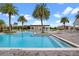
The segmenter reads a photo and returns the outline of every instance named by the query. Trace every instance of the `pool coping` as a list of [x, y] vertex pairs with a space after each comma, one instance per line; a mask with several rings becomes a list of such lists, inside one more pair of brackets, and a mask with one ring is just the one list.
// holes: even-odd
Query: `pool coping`
[[57, 51], [74, 51], [78, 50], [79, 52], [79, 48], [0, 48], [0, 50], [24, 50], [29, 51], [27, 50], [34, 51], [54, 51], [52, 50]]

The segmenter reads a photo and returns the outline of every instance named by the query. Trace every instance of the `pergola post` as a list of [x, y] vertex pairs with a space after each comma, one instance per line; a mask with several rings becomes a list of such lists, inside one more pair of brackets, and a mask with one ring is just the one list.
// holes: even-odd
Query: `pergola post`
[[75, 25], [73, 25], [73, 30], [75, 30]]

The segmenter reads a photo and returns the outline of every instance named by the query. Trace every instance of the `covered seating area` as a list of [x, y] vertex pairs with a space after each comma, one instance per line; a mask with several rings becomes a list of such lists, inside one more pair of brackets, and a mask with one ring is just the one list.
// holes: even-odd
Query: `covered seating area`
[[[41, 32], [42, 28], [42, 25], [30, 25], [30, 31], [37, 32]], [[50, 29], [49, 25], [43, 25], [44, 29], [43, 27], [44, 31], [45, 32], [46, 32], [50, 30]]]
[[74, 25], [74, 29], [77, 30], [79, 30], [79, 18], [75, 20], [73, 24]]

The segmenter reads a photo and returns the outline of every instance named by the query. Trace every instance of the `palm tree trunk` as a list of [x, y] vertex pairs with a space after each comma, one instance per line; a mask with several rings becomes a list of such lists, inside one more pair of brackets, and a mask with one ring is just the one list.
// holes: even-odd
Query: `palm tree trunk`
[[73, 30], [75, 30], [75, 25], [73, 25]]
[[41, 17], [41, 21], [42, 29], [42, 33], [44, 33], [43, 26], [43, 21]]
[[23, 21], [22, 23], [22, 32], [23, 30]]
[[10, 33], [12, 29], [11, 28], [11, 14], [9, 14], [9, 31]]

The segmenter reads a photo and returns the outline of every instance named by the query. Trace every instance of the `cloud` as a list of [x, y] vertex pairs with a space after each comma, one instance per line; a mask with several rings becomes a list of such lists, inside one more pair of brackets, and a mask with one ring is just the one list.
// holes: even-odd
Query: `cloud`
[[32, 20], [32, 17], [30, 15], [27, 14], [23, 16], [28, 20]]
[[67, 7], [62, 14], [65, 15], [70, 14], [68, 13], [72, 13], [70, 12], [74, 9], [71, 7]]
[[[7, 14], [1, 14], [4, 16], [9, 17], [9, 15]], [[13, 15], [10, 16], [13, 18], [15, 18], [15, 16]]]
[[69, 23], [66, 23], [67, 26], [73, 26], [73, 22], [75, 22], [70, 20]]
[[55, 17], [60, 18], [63, 16], [70, 14], [73, 15], [71, 14], [75, 14], [79, 11], [79, 7], [74, 8], [70, 7], [68, 7], [60, 14], [58, 13], [54, 14]]
[[55, 17], [60, 18], [64, 15], [66, 15], [71, 14], [71, 13], [73, 9], [72, 7], [68, 7], [60, 14], [58, 13], [54, 14]]
[[[38, 21], [36, 21], [31, 25], [41, 25], [41, 21], [37, 20]], [[47, 22], [45, 21], [42, 22], [44, 23], [42, 24], [47, 25]]]
[[31, 25], [41, 25], [41, 22], [40, 21], [36, 21]]
[[0, 15], [8, 17], [8, 14], [4, 14], [0, 12]]
[[79, 11], [79, 7], [75, 8], [69, 7], [67, 7], [62, 14], [65, 15], [71, 14], [75, 14]]
[[60, 23], [60, 20], [57, 20], [56, 23]]
[[74, 9], [73, 9], [71, 13], [71, 14], [75, 14], [79, 11], [79, 7], [78, 7]]
[[27, 20], [32, 20], [33, 19], [31, 15], [27, 14], [20, 14], [20, 16], [24, 16]]
[[16, 17], [12, 15], [11, 17], [14, 18]]
[[57, 27], [62, 25], [62, 23], [56, 23], [54, 24], [50, 24], [51, 27]]
[[62, 23], [60, 23], [60, 20], [58, 20], [54, 23], [49, 25], [52, 27], [57, 27], [62, 25]]
[[1, 11], [0, 14], [2, 14]]
[[57, 13], [58, 14], [54, 14], [55, 17], [59, 18], [63, 15], [61, 15]]

